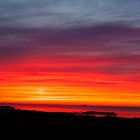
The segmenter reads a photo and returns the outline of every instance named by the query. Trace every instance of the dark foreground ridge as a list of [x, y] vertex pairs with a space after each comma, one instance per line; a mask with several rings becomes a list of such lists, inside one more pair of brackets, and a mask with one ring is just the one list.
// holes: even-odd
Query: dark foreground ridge
[[[140, 118], [135, 118], [131, 119], [125, 118], [121, 118], [117, 117], [117, 114], [113, 112], [97, 112], [91, 111], [80, 113], [76, 113], [54, 112], [42, 112], [36, 111], [18, 110], [10, 106], [1, 106], [0, 109], [0, 126], [1, 130], [0, 132], [1, 136], [4, 135], [4, 137], [8, 137], [19, 138], [19, 139], [24, 137], [27, 139], [30, 137], [34, 138], [47, 139], [59, 139], [63, 138], [67, 140], [68, 139], [96, 139], [111, 139], [132, 138], [135, 140], [139, 137], [140, 127]], [[93, 116], [96, 114], [101, 115], [105, 115], [102, 117], [97, 117]]]

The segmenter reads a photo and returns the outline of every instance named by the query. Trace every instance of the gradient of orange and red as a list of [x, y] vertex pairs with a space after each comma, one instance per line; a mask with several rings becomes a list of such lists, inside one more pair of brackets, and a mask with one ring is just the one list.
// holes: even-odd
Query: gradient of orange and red
[[[103, 24], [99, 23], [99, 25], [89, 24], [87, 20], [87, 26], [83, 25], [77, 26], [79, 23], [75, 18], [73, 21], [75, 26], [64, 26], [68, 24], [55, 24], [51, 26], [44, 23], [46, 18], [40, 20], [40, 27], [37, 19], [32, 21], [33, 24], [25, 23], [29, 21], [25, 17], [27, 16], [25, 11], [24, 19], [19, 19], [21, 25], [19, 26], [18, 18], [15, 23], [9, 19], [7, 24], [0, 24], [0, 98], [0, 102], [11, 102], [34, 103], [70, 104], [105, 105], [128, 106], [140, 106], [140, 32], [140, 28], [136, 26], [135, 27], [125, 24], [114, 23], [109, 21]], [[53, 4], [56, 6], [56, 13], [52, 13], [52, 17], [63, 16], [58, 14], [60, 13], [67, 14], [65, 6]], [[16, 13], [11, 13], [13, 18], [16, 17]], [[51, 19], [52, 25], [55, 21]], [[18, 6], [24, 5], [24, 2]], [[45, 17], [48, 17], [47, 13]], [[40, 8], [36, 6], [35, 8]], [[59, 20], [55, 22], [59, 22]]]

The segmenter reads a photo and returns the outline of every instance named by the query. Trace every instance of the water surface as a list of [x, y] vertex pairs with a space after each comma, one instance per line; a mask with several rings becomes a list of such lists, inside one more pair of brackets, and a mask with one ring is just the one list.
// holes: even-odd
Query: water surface
[[13, 106], [18, 109], [31, 110], [41, 111], [50, 112], [79, 112], [90, 111], [88, 110], [93, 111], [98, 111], [109, 112], [113, 112], [117, 113], [119, 117], [134, 118], [140, 118], [140, 107], [124, 107], [118, 106], [120, 107], [116, 106], [96, 106], [80, 105], [60, 105], [56, 104], [52, 105], [48, 104], [16, 104], [10, 103], [12, 104], [7, 103], [9, 104], [1, 104], [4, 105], [9, 105]]

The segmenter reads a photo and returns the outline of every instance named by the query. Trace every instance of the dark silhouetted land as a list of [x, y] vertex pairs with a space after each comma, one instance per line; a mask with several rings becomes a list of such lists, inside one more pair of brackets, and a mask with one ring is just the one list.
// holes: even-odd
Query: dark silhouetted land
[[[0, 126], [1, 130], [0, 133], [2, 137], [2, 134], [5, 138], [10, 136], [12, 140], [14, 138], [19, 138], [19, 139], [23, 138], [28, 139], [28, 138], [33, 139], [37, 138], [42, 140], [47, 139], [79, 139], [86, 139], [84, 140], [93, 139], [110, 139], [114, 140], [115, 139], [119, 139], [124, 138], [122, 139], [132, 138], [133, 140], [138, 139], [140, 131], [140, 118], [132, 118], [134, 119], [126, 118], [121, 118], [117, 117], [117, 114], [113, 112], [97, 112], [91, 111], [80, 113], [75, 113], [53, 112], [41, 112], [37, 111], [17, 110], [10, 106], [4, 106], [0, 108]], [[97, 113], [99, 115], [103, 115], [103, 117], [96, 117]]]

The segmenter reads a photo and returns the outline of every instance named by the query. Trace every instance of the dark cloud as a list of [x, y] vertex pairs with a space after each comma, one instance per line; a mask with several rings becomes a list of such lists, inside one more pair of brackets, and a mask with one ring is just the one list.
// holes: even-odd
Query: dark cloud
[[0, 29], [1, 32], [0, 37], [0, 48], [1, 58], [5, 59], [10, 57], [9, 62], [12, 58], [16, 58], [27, 57], [42, 57], [53, 58], [60, 57], [60, 59], [72, 57], [76, 58], [79, 57], [96, 60], [97, 59], [105, 59], [109, 58], [121, 60], [120, 59], [136, 60], [139, 59], [140, 50], [139, 46], [140, 30], [121, 26], [98, 26], [96, 27], [87, 28], [67, 29], [55, 29], [51, 30], [47, 29], [20, 29], [16, 28], [12, 29], [10, 28]]

